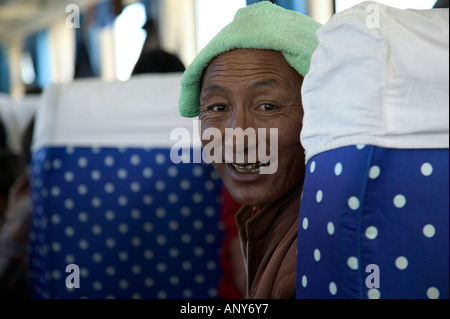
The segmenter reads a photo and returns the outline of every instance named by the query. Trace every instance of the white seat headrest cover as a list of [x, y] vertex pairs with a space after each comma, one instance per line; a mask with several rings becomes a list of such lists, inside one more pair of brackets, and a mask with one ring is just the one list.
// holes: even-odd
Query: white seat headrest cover
[[182, 128], [189, 131], [192, 145], [198, 147], [201, 141], [193, 139], [193, 130], [198, 131], [193, 119], [184, 118], [178, 114], [178, 103], [182, 73], [167, 73], [165, 74], [148, 74], [136, 76], [125, 82], [121, 81], [106, 82], [99, 79], [78, 80], [68, 85], [53, 85], [44, 92], [37, 116], [35, 126], [33, 146], [34, 151], [43, 146], [66, 146], [125, 147], [170, 147], [179, 141], [170, 139], [171, 131], [177, 128]]
[[368, 1], [336, 14], [317, 33], [319, 44], [312, 57], [311, 68], [304, 80], [302, 91], [304, 112], [303, 127], [300, 137], [306, 154], [306, 161], [316, 154], [339, 147], [360, 144], [368, 144], [390, 148], [449, 148], [449, 9], [403, 10]]

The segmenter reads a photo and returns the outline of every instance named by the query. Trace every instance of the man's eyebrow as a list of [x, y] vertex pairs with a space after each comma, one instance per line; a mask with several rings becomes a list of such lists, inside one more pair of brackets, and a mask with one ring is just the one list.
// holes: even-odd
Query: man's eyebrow
[[202, 86], [201, 91], [202, 93], [206, 92], [208, 93], [221, 92], [225, 91], [227, 90], [223, 87], [219, 85], [215, 84], [210, 84], [203, 87]]
[[265, 87], [276, 87], [280, 86], [280, 84], [277, 80], [273, 79], [266, 79], [253, 83], [250, 87], [250, 89], [255, 89]]

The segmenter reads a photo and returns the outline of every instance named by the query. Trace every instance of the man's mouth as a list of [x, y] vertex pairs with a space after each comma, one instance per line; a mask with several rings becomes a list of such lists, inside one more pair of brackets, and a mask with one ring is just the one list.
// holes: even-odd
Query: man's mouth
[[270, 165], [270, 160], [266, 161], [268, 162], [262, 163], [260, 162], [243, 165], [238, 164], [234, 163], [231, 163], [235, 170], [241, 173], [252, 173], [259, 172], [261, 167], [266, 167]]

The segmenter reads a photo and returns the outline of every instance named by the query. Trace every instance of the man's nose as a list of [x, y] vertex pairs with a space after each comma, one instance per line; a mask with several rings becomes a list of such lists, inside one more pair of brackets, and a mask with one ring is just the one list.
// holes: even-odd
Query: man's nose
[[246, 110], [242, 108], [238, 108], [233, 114], [231, 119], [229, 128], [233, 130], [233, 134], [226, 134], [225, 139], [225, 147], [230, 149], [233, 153], [242, 152], [246, 152], [250, 149], [256, 148], [257, 142], [257, 134], [252, 115]]
[[230, 128], [240, 128], [244, 130], [248, 127], [250, 119], [250, 115], [248, 114], [249, 112], [243, 107], [238, 105], [232, 114], [230, 124]]

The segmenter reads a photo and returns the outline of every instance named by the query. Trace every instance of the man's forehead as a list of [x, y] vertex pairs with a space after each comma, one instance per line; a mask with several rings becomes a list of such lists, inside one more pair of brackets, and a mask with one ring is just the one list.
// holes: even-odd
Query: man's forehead
[[224, 86], [228, 83], [239, 83], [246, 86], [249, 89], [270, 88], [274, 88], [285, 85], [291, 82], [302, 80], [301, 75], [289, 65], [281, 52], [272, 50], [250, 49], [235, 49], [216, 56], [205, 69], [201, 83], [201, 89], [202, 93], [209, 92], [217, 92], [222, 91]]
[[288, 63], [280, 51], [259, 49], [255, 49], [237, 48], [238, 49], [233, 49], [220, 54], [213, 58], [208, 65], [209, 66], [215, 63], [220, 63], [236, 61], [241, 61], [246, 59], [250, 59], [252, 61], [270, 61], [278, 63]]
[[[252, 90], [257, 91], [258, 89], [273, 88], [281, 87], [282, 85], [277, 79], [269, 77], [258, 79], [251, 81], [247, 79], [241, 80], [246, 83], [246, 88]], [[227, 87], [222, 82], [214, 81], [204, 81], [207, 83], [203, 83], [202, 89], [202, 93], [223, 93], [227, 91]]]

